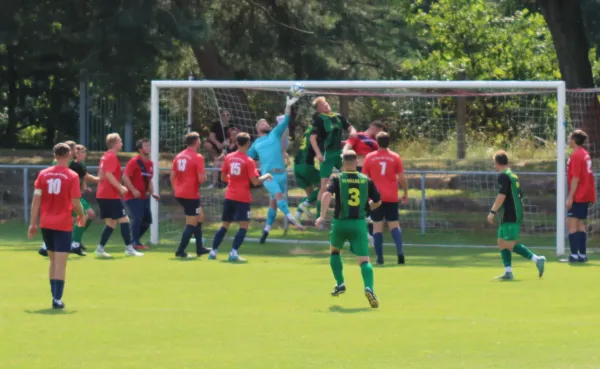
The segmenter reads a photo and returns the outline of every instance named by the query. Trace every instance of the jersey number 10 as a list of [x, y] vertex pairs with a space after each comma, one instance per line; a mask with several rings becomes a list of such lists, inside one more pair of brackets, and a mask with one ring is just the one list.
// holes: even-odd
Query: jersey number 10
[[51, 179], [47, 180], [48, 188], [48, 193], [51, 194], [56, 195], [60, 194], [62, 184], [61, 179], [57, 178], [53, 178], [55, 179]]

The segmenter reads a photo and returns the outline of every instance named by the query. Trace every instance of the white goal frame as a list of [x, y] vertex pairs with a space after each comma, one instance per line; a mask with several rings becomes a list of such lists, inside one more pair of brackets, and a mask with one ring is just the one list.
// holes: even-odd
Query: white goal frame
[[[376, 89], [471, 89], [533, 89], [556, 90], [558, 104], [556, 121], [557, 143], [557, 154], [556, 179], [557, 187], [556, 210], [556, 255], [563, 255], [565, 250], [566, 206], [566, 122], [565, 116], [566, 104], [566, 86], [564, 81], [402, 81], [300, 81], [306, 89], [357, 89], [361, 90]], [[191, 89], [195, 88], [242, 89], [246, 88], [261, 89], [288, 89], [295, 81], [227, 81], [205, 80], [159, 80], [151, 82], [151, 96], [150, 100], [151, 108], [151, 138], [152, 145], [151, 158], [154, 163], [155, 173], [159, 173], [159, 104], [160, 90], [166, 88]], [[151, 209], [154, 220], [150, 229], [150, 242], [156, 245], [159, 241], [159, 202], [151, 198]], [[159, 175], [155, 175], [152, 180], [155, 191], [159, 192]]]

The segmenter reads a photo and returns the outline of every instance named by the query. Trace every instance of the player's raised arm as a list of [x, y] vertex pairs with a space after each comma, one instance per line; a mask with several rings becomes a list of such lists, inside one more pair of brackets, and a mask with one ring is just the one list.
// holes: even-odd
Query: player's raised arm
[[339, 115], [340, 119], [342, 123], [342, 128], [346, 130], [347, 130], [348, 134], [349, 134], [350, 138], [352, 138], [356, 137], [357, 133], [356, 129], [348, 122], [347, 118], [341, 115]]
[[321, 117], [317, 115], [313, 118], [312, 129], [310, 139], [310, 143], [315, 153], [315, 157], [321, 162], [323, 162], [324, 158], [318, 143], [318, 137], [323, 134], [325, 130], [323, 121]]

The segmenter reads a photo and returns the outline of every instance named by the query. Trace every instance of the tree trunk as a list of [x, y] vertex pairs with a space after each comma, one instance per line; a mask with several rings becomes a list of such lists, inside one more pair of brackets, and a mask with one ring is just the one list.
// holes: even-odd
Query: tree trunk
[[8, 81], [8, 105], [7, 109], [8, 119], [6, 129], [2, 138], [3, 146], [8, 147], [13, 147], [17, 142], [17, 127], [18, 119], [16, 109], [18, 101], [17, 100], [18, 95], [17, 92], [17, 81], [18, 77], [15, 60], [16, 47], [7, 43], [7, 71], [6, 73]]

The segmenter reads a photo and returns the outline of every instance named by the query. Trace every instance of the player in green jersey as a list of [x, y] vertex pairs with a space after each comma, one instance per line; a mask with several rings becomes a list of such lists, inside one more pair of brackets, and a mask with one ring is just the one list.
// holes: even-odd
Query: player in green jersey
[[302, 214], [305, 213], [310, 217], [310, 207], [316, 202], [319, 191], [320, 181], [320, 177], [319, 170], [315, 168], [315, 153], [310, 143], [310, 139], [312, 132], [312, 126], [309, 124], [303, 136], [301, 144], [294, 158], [294, 173], [296, 180], [297, 186], [304, 189], [306, 193], [306, 197], [301, 200], [296, 213], [296, 218], [301, 219]]
[[494, 224], [494, 218], [499, 211], [500, 224], [498, 230], [498, 236], [497, 240], [500, 250], [506, 273], [496, 278], [502, 280], [513, 280], [514, 278], [512, 271], [511, 256], [511, 251], [535, 263], [539, 273], [539, 278], [543, 275], [546, 258], [543, 256], [537, 256], [524, 245], [516, 242], [519, 240], [520, 228], [523, 218], [522, 194], [519, 179], [516, 174], [513, 173], [508, 165], [509, 162], [507, 153], [503, 151], [498, 151], [493, 155], [495, 169], [499, 172], [498, 181], [499, 192], [487, 218], [487, 220], [490, 224]]
[[381, 205], [381, 199], [378, 190], [370, 179], [356, 170], [357, 164], [357, 154], [352, 149], [343, 153], [343, 172], [331, 176], [325, 193], [322, 198], [321, 211], [322, 216], [316, 220], [315, 225], [320, 228], [323, 224], [325, 216], [333, 196], [335, 196], [335, 207], [330, 234], [330, 265], [336, 281], [332, 296], [338, 296], [346, 291], [343, 274], [343, 267], [340, 252], [347, 240], [350, 244], [350, 251], [356, 255], [364, 283], [364, 292], [372, 308], [377, 308], [379, 303], [374, 292], [373, 269], [369, 257], [369, 251], [368, 232], [366, 226], [366, 206], [368, 202], [373, 211]]
[[[87, 183], [99, 183], [99, 178], [88, 173], [85, 162], [87, 151], [84, 145], [76, 145], [75, 150], [75, 159], [69, 164], [69, 168], [77, 173], [80, 179], [81, 189], [82, 194], [88, 191]], [[91, 206], [83, 196], [81, 199], [82, 208], [86, 214], [86, 222], [84, 227], [74, 226], [73, 231], [73, 239], [71, 252], [80, 255], [85, 255], [85, 246], [83, 246], [82, 239], [84, 233], [88, 228], [93, 220], [94, 220], [96, 215]]]
[[341, 165], [342, 142], [344, 129], [348, 132], [351, 138], [355, 137], [357, 133], [353, 126], [349, 123], [345, 117], [339, 114], [332, 112], [329, 104], [324, 97], [320, 96], [312, 102], [318, 112], [313, 117], [312, 130], [310, 138], [310, 142], [316, 157], [320, 163], [319, 169], [321, 181], [317, 202], [317, 217], [319, 217], [320, 207], [319, 202], [326, 190], [328, 180], [334, 168], [339, 170]]

